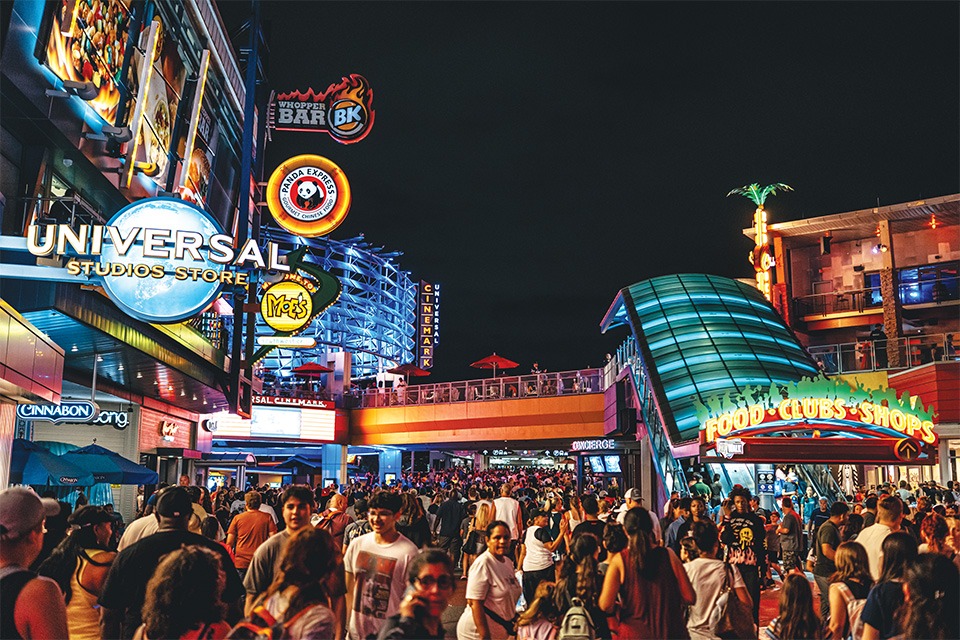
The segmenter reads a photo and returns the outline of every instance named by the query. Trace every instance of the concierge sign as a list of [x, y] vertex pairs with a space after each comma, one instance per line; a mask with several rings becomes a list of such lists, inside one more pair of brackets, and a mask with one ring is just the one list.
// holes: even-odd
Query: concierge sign
[[863, 463], [879, 464], [905, 462], [920, 464], [935, 462], [938, 437], [934, 429], [933, 410], [907, 393], [898, 397], [895, 390], [855, 388], [840, 380], [821, 378], [762, 389], [748, 389], [741, 395], [710, 399], [706, 405], [699, 403], [701, 455], [739, 461], [774, 462], [802, 459], [812, 462]]

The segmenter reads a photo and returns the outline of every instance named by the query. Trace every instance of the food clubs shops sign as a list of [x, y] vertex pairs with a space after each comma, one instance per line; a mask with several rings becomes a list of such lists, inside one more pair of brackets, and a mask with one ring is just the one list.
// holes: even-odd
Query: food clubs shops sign
[[768, 389], [748, 389], [742, 394], [709, 399], [706, 404], [698, 403], [701, 456], [715, 461], [760, 462], [781, 462], [802, 457], [809, 462], [859, 464], [936, 464], [938, 437], [934, 429], [934, 412], [908, 393], [898, 396], [895, 390], [852, 388], [843, 380], [820, 378], [778, 386], [774, 384]]

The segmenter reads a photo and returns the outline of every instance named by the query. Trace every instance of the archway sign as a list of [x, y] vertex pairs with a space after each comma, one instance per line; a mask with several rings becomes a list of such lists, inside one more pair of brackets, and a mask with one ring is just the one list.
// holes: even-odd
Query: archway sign
[[800, 382], [745, 389], [742, 394], [717, 396], [704, 403], [696, 402], [700, 428], [700, 460], [707, 462], [783, 462], [867, 464], [936, 464], [938, 436], [935, 431], [933, 407], [924, 407], [921, 401], [905, 392], [900, 398], [893, 389], [867, 389], [860, 385], [854, 388], [843, 380], [821, 377], [816, 379], [804, 378]]

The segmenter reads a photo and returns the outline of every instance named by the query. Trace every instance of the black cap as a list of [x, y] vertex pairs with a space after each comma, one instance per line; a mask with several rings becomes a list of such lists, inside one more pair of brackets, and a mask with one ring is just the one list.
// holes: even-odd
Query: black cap
[[187, 516], [193, 513], [192, 501], [188, 493], [183, 487], [177, 486], [167, 488], [161, 492], [158, 498], [156, 509], [157, 513], [163, 517], [176, 518]]

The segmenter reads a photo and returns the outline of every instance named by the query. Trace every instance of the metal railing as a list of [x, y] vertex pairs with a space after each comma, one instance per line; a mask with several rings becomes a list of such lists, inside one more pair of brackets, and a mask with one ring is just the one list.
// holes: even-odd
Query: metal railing
[[639, 395], [640, 405], [639, 411], [646, 426], [653, 452], [653, 460], [655, 468], [663, 483], [667, 496], [674, 490], [684, 491], [688, 485], [681, 465], [673, 455], [673, 451], [666, 427], [663, 423], [652, 385], [650, 384], [635, 338], [631, 334], [618, 348], [614, 361], [618, 372], [629, 365]]
[[366, 389], [361, 396], [361, 406], [365, 408], [489, 401], [602, 393], [602, 369], [592, 368], [571, 371], [490, 378], [442, 383], [408, 385], [395, 388]]
[[[881, 309], [883, 302], [880, 287], [863, 288], [802, 296], [793, 299], [796, 316], [801, 317], [853, 312], [862, 313], [866, 310]], [[956, 303], [960, 298], [960, 280], [956, 277], [934, 279], [911, 282], [901, 282], [898, 287], [899, 297], [901, 304], [908, 307], [912, 305]]]
[[[952, 334], [928, 334], [911, 336], [894, 340], [874, 340], [866, 339], [856, 342], [813, 346], [806, 348], [825, 374], [839, 374], [880, 370], [909, 368], [933, 362], [958, 359], [960, 352], [952, 342]], [[900, 366], [896, 367], [890, 366], [887, 348], [889, 342], [895, 342], [900, 355]]]

